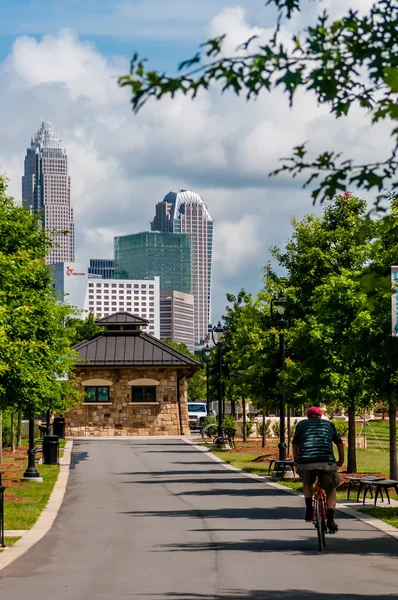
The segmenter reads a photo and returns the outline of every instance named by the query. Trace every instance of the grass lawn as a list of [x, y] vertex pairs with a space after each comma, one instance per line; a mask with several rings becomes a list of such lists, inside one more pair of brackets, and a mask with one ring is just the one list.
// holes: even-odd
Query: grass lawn
[[[17, 541], [21, 538], [19, 537], [5, 537], [4, 540], [5, 546], [7, 547], [11, 546]], [[4, 551], [1, 548], [0, 547], [0, 552]]]
[[394, 527], [398, 528], [398, 508], [367, 508], [360, 511], [369, 515], [382, 520]]
[[0, 466], [0, 471], [2, 474], [3, 483], [6, 487], [5, 493], [4, 510], [5, 530], [13, 529], [22, 530], [31, 528], [34, 524], [47, 504], [55, 483], [57, 479], [59, 471], [59, 465], [36, 465], [39, 472], [43, 479], [43, 483], [31, 482], [22, 482], [20, 480], [26, 468], [27, 464], [26, 446], [21, 446], [13, 454], [7, 449], [4, 450], [4, 457], [3, 462]]
[[[5, 529], [30, 529], [34, 524], [47, 504], [49, 498], [59, 473], [59, 467], [56, 465], [39, 465], [38, 470], [43, 479], [43, 483], [29, 482], [21, 482], [19, 487], [7, 487], [4, 508]], [[9, 498], [7, 501], [7, 492], [9, 492]]]
[[[259, 441], [257, 452], [253, 447], [255, 442], [249, 442], [250, 446], [246, 452], [244, 443], [237, 443], [237, 449], [232, 451], [214, 449], [210, 450], [216, 455], [229, 464], [246, 472], [253, 473], [260, 475], [268, 475], [268, 460], [258, 462], [260, 456], [267, 452], [271, 455], [275, 455], [276, 451], [276, 443], [268, 441], [268, 446], [264, 451]], [[359, 473], [369, 474], [372, 473], [388, 476], [389, 468], [389, 457], [388, 453], [377, 449], [363, 449], [357, 448], [357, 468]], [[281, 484], [302, 493], [302, 482], [285, 479], [277, 481]], [[338, 500], [345, 500], [347, 496], [347, 485], [343, 485], [338, 489], [337, 496]], [[394, 499], [398, 499], [398, 496], [391, 490], [390, 496]], [[355, 493], [355, 487], [352, 492]]]

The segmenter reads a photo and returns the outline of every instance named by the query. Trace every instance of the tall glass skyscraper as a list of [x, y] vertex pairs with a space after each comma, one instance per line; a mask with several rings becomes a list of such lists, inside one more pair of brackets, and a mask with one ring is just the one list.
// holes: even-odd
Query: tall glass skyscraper
[[175, 234], [190, 234], [192, 238], [192, 290], [195, 300], [195, 343], [198, 344], [208, 336], [208, 325], [211, 319], [211, 286], [212, 264], [213, 223], [207, 207], [200, 196], [192, 191], [182, 190], [178, 192], [168, 192], [163, 201], [157, 204], [155, 217], [151, 224], [152, 231], [169, 231]]
[[23, 205], [35, 213], [41, 213], [43, 217], [43, 225], [52, 239], [53, 245], [46, 259], [48, 264], [67, 262], [74, 262], [75, 250], [73, 208], [70, 203], [70, 178], [68, 174], [67, 155], [59, 136], [55, 131], [51, 122], [45, 119], [41, 124], [35, 135], [32, 139], [25, 158], [24, 167], [24, 174], [22, 178], [22, 193]]
[[166, 232], [143, 232], [136, 234], [114, 237], [115, 279], [142, 279], [160, 276], [160, 290], [175, 290], [191, 294], [192, 279], [191, 274], [191, 236], [184, 234], [177, 235]]

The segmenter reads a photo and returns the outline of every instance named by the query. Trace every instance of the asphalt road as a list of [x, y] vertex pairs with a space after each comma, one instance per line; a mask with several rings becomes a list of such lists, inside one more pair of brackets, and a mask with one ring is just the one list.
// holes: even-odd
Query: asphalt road
[[337, 599], [351, 600], [398, 599], [398, 541], [359, 521], [339, 515], [340, 533], [327, 538], [327, 551], [321, 554], [316, 550], [316, 531], [303, 521], [303, 508], [301, 499], [226, 469], [199, 451], [179, 440], [137, 438], [132, 440], [76, 441], [74, 446], [72, 471], [63, 505], [51, 531], [27, 553], [0, 572], [0, 600], [12, 600], [54, 598], [58, 600], [164, 600], [171, 599], [194, 600], [237, 599], [254, 600], [316, 600]]

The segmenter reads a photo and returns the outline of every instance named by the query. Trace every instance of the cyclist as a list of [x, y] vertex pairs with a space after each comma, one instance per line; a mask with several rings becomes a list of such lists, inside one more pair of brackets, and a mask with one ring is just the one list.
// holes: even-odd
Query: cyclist
[[[319, 407], [312, 406], [308, 410], [307, 415], [308, 419], [301, 421], [297, 424], [293, 441], [293, 454], [294, 460], [297, 465], [297, 471], [303, 480], [303, 489], [306, 506], [305, 521], [313, 521], [312, 507], [313, 485], [316, 478], [316, 471], [321, 472], [319, 476], [321, 487], [325, 490], [327, 501], [327, 526], [330, 533], [336, 533], [339, 529], [334, 520], [334, 513], [336, 502], [336, 489], [339, 484], [339, 479], [337, 467], [342, 465], [344, 460], [344, 446], [340, 436], [337, 432], [334, 424], [329, 421], [321, 419], [322, 413]], [[337, 464], [333, 452], [333, 442], [338, 448], [338, 457]]]

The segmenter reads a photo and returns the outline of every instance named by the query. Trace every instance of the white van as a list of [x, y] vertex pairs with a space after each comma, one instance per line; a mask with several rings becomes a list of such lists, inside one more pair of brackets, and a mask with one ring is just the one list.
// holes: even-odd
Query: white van
[[207, 407], [206, 403], [196, 402], [187, 402], [188, 409], [188, 413], [189, 423], [190, 429], [196, 429], [201, 427], [203, 418], [207, 416]]

